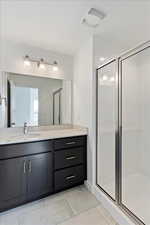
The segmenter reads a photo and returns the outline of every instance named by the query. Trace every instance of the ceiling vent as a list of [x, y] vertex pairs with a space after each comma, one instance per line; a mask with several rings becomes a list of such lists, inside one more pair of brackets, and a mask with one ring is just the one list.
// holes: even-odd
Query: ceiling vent
[[99, 26], [101, 20], [103, 20], [106, 16], [107, 15], [103, 12], [94, 8], [91, 8], [88, 12], [86, 16], [82, 19], [82, 24], [83, 24], [89, 27], [95, 28]]

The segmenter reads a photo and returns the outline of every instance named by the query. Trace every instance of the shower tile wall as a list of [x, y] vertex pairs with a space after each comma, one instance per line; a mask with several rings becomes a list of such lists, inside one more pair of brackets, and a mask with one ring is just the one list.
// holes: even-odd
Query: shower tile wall
[[142, 57], [142, 54], [140, 60], [141, 61], [140, 68], [140, 74], [142, 75], [141, 79], [142, 85], [141, 92], [141, 96], [143, 104], [146, 108], [146, 110], [145, 111], [143, 107], [142, 110], [141, 114], [142, 116], [142, 123], [141, 127], [143, 132], [142, 140], [141, 142], [143, 147], [140, 152], [141, 166], [142, 173], [149, 177], [150, 180], [150, 168], [149, 164], [150, 154], [150, 62], [149, 64], [150, 58], [150, 50], [144, 53], [145, 57]]
[[[122, 106], [122, 115], [123, 121], [122, 128], [123, 126], [122, 143], [123, 148], [122, 151], [124, 161], [123, 170], [123, 177], [127, 177], [128, 176], [136, 173], [140, 168], [140, 158], [139, 153], [141, 148], [140, 146], [141, 142], [140, 138], [141, 138], [140, 118], [141, 114], [141, 105], [139, 99], [141, 97], [140, 93], [139, 82], [141, 82], [137, 78], [137, 74], [138, 72], [136, 63], [131, 58], [130, 62], [128, 61], [124, 61], [123, 64], [122, 86], [122, 99], [123, 97]], [[133, 162], [134, 159], [134, 164]]]

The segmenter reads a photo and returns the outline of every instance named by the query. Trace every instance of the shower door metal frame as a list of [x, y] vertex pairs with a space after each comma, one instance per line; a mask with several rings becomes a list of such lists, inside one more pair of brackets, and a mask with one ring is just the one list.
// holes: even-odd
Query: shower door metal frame
[[[146, 225], [145, 223], [128, 208], [123, 204], [122, 199], [122, 61], [139, 53], [145, 50], [150, 47], [150, 41], [140, 45], [135, 48], [130, 50], [119, 56], [109, 61], [98, 68], [96, 70], [96, 186], [108, 197], [125, 213], [138, 224], [141, 225]], [[115, 140], [115, 160], [116, 158], [115, 166], [116, 164], [115, 173], [115, 199], [114, 199], [98, 184], [97, 180], [98, 170], [97, 172], [98, 160], [98, 142], [97, 138], [98, 134], [98, 86], [98, 71], [104, 67], [115, 61], [116, 61], [116, 105], [117, 103], [116, 110], [116, 119]]]
[[[119, 74], [120, 86], [119, 103], [120, 101], [119, 114], [120, 119], [119, 121], [120, 133], [119, 137], [120, 147], [119, 145], [120, 151], [119, 150], [120, 154], [119, 161], [120, 159], [120, 165], [119, 170], [120, 168], [121, 172], [119, 179], [120, 186], [122, 186], [122, 151], [123, 153], [122, 146], [122, 105], [123, 107], [122, 102], [123, 104], [122, 99], [122, 62], [127, 59], [140, 53], [149, 48], [150, 48], [150, 41], [149, 41], [145, 43], [132, 50], [131, 50], [123, 55], [119, 58], [119, 66], [120, 70]], [[123, 204], [122, 199], [122, 187], [120, 190], [120, 196], [119, 205], [124, 211], [128, 213], [128, 215], [132, 217], [138, 224], [142, 225], [146, 225], [140, 218], [131, 211], [128, 207]]]
[[[119, 113], [118, 104], [118, 77], [119, 73], [118, 68], [119, 70], [118, 64], [118, 60], [117, 58], [109, 61], [98, 68], [96, 70], [96, 186], [106, 195], [114, 202], [118, 202], [119, 201], [119, 197], [118, 193], [119, 189], [119, 185], [117, 177], [118, 177], [118, 158], [117, 150], [118, 152], [118, 145], [119, 141], [118, 136], [118, 117]], [[117, 112], [115, 118], [115, 199], [99, 184], [98, 183], [98, 170], [97, 172], [98, 164], [98, 128], [98, 105], [99, 107], [98, 100], [98, 71], [105, 67], [106, 66], [110, 65], [111, 63], [115, 63], [116, 70], [115, 81], [115, 110]]]

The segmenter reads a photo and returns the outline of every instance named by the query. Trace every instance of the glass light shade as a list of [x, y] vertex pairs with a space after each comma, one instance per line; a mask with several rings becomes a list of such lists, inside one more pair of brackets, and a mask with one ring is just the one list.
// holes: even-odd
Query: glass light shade
[[24, 63], [25, 66], [30, 66], [31, 64], [31, 62], [29, 56], [25, 56]]
[[40, 69], [45, 69], [46, 67], [44, 63], [44, 61], [41, 57], [38, 67], [39, 66]]
[[41, 69], [45, 69], [45, 64], [41, 63], [39, 65], [40, 70]]
[[53, 67], [53, 71], [58, 71], [58, 67], [56, 65], [54, 66]]

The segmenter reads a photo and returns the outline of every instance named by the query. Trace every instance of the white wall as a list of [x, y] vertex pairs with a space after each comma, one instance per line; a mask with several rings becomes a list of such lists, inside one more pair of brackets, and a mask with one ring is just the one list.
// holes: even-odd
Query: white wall
[[[8, 72], [19, 74], [23, 74], [28, 75], [46, 77], [60, 79], [71, 81], [73, 78], [73, 57], [69, 55], [60, 54], [45, 50], [34, 47], [33, 46], [15, 43], [11, 41], [1, 40], [0, 43], [1, 47], [0, 56], [0, 94], [4, 95], [2, 88], [2, 73], [3, 71]], [[53, 71], [51, 67], [44, 71], [39, 69], [36, 64], [30, 67], [25, 67], [23, 62], [23, 58], [26, 54], [36, 59], [44, 58], [45, 61], [52, 63], [56, 60], [58, 63], [59, 70], [56, 72]], [[4, 112], [1, 110], [4, 109], [4, 103], [2, 108], [2, 106], [0, 106], [0, 127], [4, 127]]]
[[72, 102], [73, 98], [72, 94], [73, 90], [71, 89], [73, 89], [73, 85], [71, 81], [64, 80], [63, 83], [62, 99], [62, 110], [61, 108], [62, 116], [62, 120], [64, 124], [69, 124], [73, 121], [72, 108], [73, 104]]
[[[137, 78], [141, 75], [140, 74], [134, 57], [123, 61], [122, 68], [122, 128], [123, 126], [122, 133], [122, 153], [123, 163], [122, 167], [123, 169], [123, 180], [127, 179], [128, 175], [137, 174], [140, 169], [140, 159], [139, 152], [141, 148], [141, 105], [140, 84], [141, 80]], [[133, 163], [133, 159], [135, 163]]]
[[77, 124], [82, 125], [88, 127], [89, 131], [88, 140], [88, 181], [91, 185], [93, 181], [93, 171], [95, 168], [93, 164], [94, 138], [94, 132], [93, 128], [94, 120], [92, 120], [93, 114], [93, 106], [92, 108], [94, 98], [93, 97], [93, 86], [92, 88], [94, 76], [93, 75], [93, 37], [86, 42], [84, 43], [78, 53], [76, 54], [74, 64], [74, 69], [73, 90], [73, 101], [74, 99], [73, 105], [73, 120], [74, 124]]
[[[1, 63], [0, 67], [0, 71], [10, 72], [14, 73], [25, 74], [34, 75], [45, 76], [53, 78], [71, 80], [73, 76], [73, 57], [69, 55], [65, 55], [57, 53], [52, 52], [45, 50], [38, 48], [28, 45], [20, 44], [9, 41], [3, 40], [2, 43], [2, 48], [0, 52]], [[57, 60], [59, 69], [57, 72], [53, 72], [52, 67], [47, 68], [49, 69], [45, 71], [39, 69], [36, 64], [31, 67], [24, 66], [23, 61], [23, 56], [28, 55], [32, 58], [38, 59], [42, 58], [46, 61], [52, 63]]]

